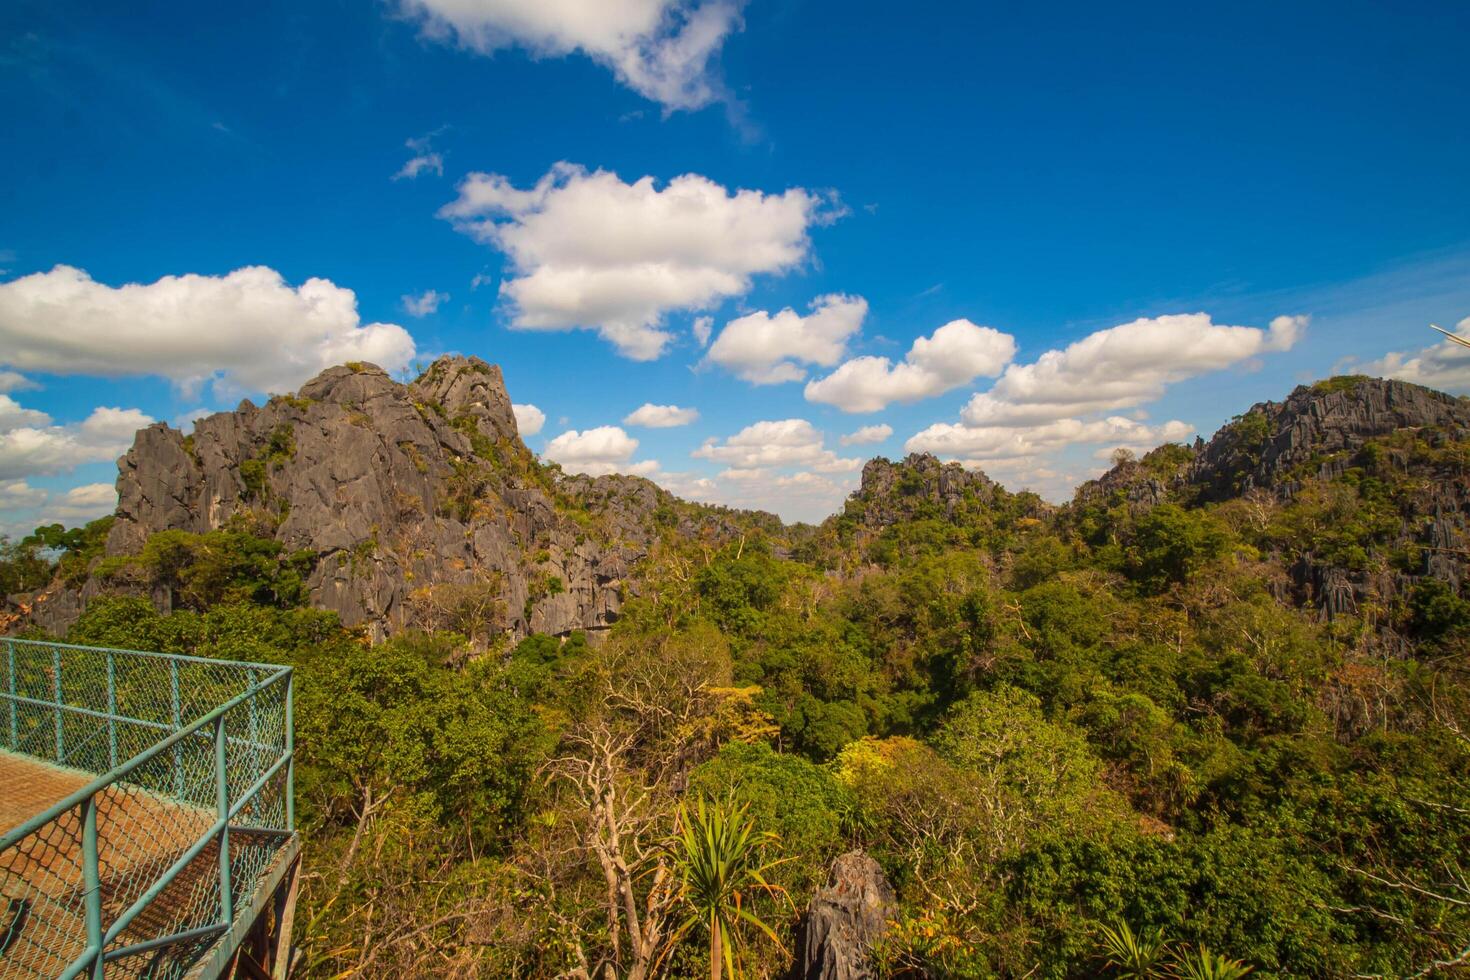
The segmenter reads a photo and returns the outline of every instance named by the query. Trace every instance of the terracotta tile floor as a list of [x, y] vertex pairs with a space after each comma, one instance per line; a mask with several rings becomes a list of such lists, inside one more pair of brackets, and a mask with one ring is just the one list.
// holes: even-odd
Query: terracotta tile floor
[[0, 750], [0, 833], [6, 832], [85, 785], [92, 777], [84, 773], [56, 768], [39, 761]]

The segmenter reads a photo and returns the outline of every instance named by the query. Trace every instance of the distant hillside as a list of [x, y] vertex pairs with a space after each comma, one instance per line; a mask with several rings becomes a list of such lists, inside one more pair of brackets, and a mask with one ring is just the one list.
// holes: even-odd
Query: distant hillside
[[1404, 598], [1417, 582], [1432, 577], [1457, 590], [1470, 574], [1470, 401], [1404, 382], [1358, 377], [1340, 377], [1295, 389], [1285, 401], [1258, 403], [1206, 441], [1191, 447], [1165, 446], [1135, 461], [1125, 461], [1079, 489], [1067, 512], [1074, 523], [1109, 508], [1125, 507], [1135, 513], [1165, 502], [1192, 508], [1214, 506], [1286, 574], [1289, 597], [1327, 617], [1383, 609]]
[[[1328, 617], [1396, 601], [1425, 576], [1458, 588], [1469, 572], [1470, 479], [1466, 468], [1470, 402], [1403, 382], [1349, 377], [1298, 388], [1285, 401], [1257, 404], [1203, 443], [1164, 446], [1081, 486], [1070, 504], [1057, 509], [1029, 493], [1012, 494], [980, 472], [924, 454], [870, 461], [845, 508], [818, 528], [786, 527], [773, 516], [686, 503], [641, 477], [572, 477], [537, 461], [521, 441], [500, 369], [477, 359], [445, 357], [407, 386], [368, 364], [329, 368], [294, 394], [201, 419], [189, 437], [162, 423], [144, 429], [120, 464], [119, 507], [101, 558], [23, 604], [32, 622], [61, 633], [92, 597], [106, 593], [147, 594], [164, 611], [180, 602], [180, 584], [168, 580], [159, 534], [228, 532], [274, 541], [301, 573], [306, 601], [379, 638], [406, 627], [453, 628], [478, 638], [607, 629], [639, 587], [636, 566], [662, 534], [701, 535], [714, 542], [760, 527], [786, 552], [850, 574], [871, 560], [887, 561], [920, 541], [954, 548], [997, 543], [1029, 523], [1079, 528], [1120, 507], [1135, 515], [1158, 505], [1221, 508], [1256, 546], [1279, 568], [1280, 595]], [[1303, 523], [1322, 523], [1303, 546]]]

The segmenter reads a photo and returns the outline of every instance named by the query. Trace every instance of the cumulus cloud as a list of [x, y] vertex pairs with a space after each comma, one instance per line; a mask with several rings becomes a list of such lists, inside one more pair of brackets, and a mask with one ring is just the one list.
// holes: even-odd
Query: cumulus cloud
[[926, 452], [972, 462], [1027, 458], [1073, 445], [1104, 445], [1107, 453], [1117, 448], [1151, 448], [1163, 442], [1181, 441], [1194, 433], [1192, 425], [1176, 420], [1157, 426], [1119, 416], [1087, 421], [1067, 418], [1025, 427], [987, 426], [941, 423], [930, 426], [906, 441], [905, 448], [911, 452]]
[[99, 407], [80, 423], [55, 425], [46, 414], [2, 404], [10, 401], [7, 396], [0, 396], [0, 480], [11, 480], [28, 476], [53, 474], [68, 471], [84, 463], [113, 460], [130, 446], [136, 431], [152, 423], [152, 419], [139, 410]]
[[69, 526], [84, 524], [115, 512], [118, 498], [113, 484], [94, 483], [71, 488], [58, 498], [52, 498], [42, 511], [39, 524], [59, 523]]
[[800, 363], [832, 366], [844, 356], [848, 340], [860, 330], [868, 308], [866, 301], [860, 297], [833, 294], [817, 297], [810, 305], [810, 313], [804, 316], [787, 307], [774, 315], [759, 310], [729, 322], [709, 349], [707, 360], [731, 371], [744, 380], [760, 385], [803, 380], [807, 373]]
[[704, 502], [777, 513], [785, 520], [817, 522], [839, 509], [845, 496], [857, 487], [857, 474], [825, 475], [808, 471], [781, 473], [767, 470], [749, 471], [730, 470], [713, 479], [707, 478], [667, 481], [660, 475], [659, 482], [678, 495]]
[[59, 264], [48, 272], [29, 275], [0, 284], [0, 363], [16, 369], [104, 376], [162, 376], [193, 392], [209, 380], [234, 391], [289, 391], [326, 367], [348, 361], [369, 361], [392, 371], [402, 370], [414, 356], [415, 344], [406, 330], [392, 323], [360, 323], [354, 292], [317, 277], [293, 288], [272, 268], [244, 267], [224, 276], [184, 275], [114, 287], [95, 281], [83, 270]]
[[10, 371], [0, 371], [0, 393], [7, 393], [16, 391], [36, 389], [39, 385], [18, 372]]
[[0, 394], [0, 433], [23, 427], [49, 426], [51, 419], [49, 415], [41, 411], [24, 408], [7, 395]]
[[548, 444], [544, 456], [560, 464], [568, 472], [597, 476], [618, 473], [648, 476], [658, 471], [658, 464], [653, 461], [631, 462], [640, 442], [616, 426], [600, 426], [582, 431], [569, 430], [556, 437]]
[[673, 405], [660, 405], [646, 403], [622, 419], [623, 424], [651, 428], [670, 428], [691, 424], [699, 418], [699, 412], [693, 408], [684, 408]]
[[660, 188], [647, 176], [628, 184], [612, 173], [559, 162], [530, 189], [519, 189], [501, 175], [473, 172], [458, 185], [459, 197], [438, 212], [463, 232], [506, 253], [515, 272], [499, 289], [512, 311], [511, 327], [526, 330], [594, 329], [627, 358], [646, 361], [659, 357], [673, 337], [662, 324], [668, 311], [705, 309], [750, 290], [754, 274], [785, 272], [799, 265], [810, 253], [809, 226], [832, 217], [821, 196], [796, 187], [778, 195], [748, 190], [731, 191], [705, 177], [686, 173]]
[[886, 424], [864, 426], [851, 433], [841, 436], [838, 441], [842, 446], [865, 445], [882, 442], [890, 437], [894, 430], [890, 425]]
[[419, 295], [403, 295], [401, 300], [404, 310], [412, 316], [417, 317], [422, 317], [436, 312], [440, 305], [450, 298], [449, 294], [439, 292], [432, 288]]
[[860, 469], [864, 462], [860, 459], [839, 457], [825, 446], [823, 433], [806, 420], [798, 419], [755, 422], [722, 442], [715, 438], [708, 439], [691, 454], [695, 457], [722, 463], [729, 467], [726, 473], [737, 478], [781, 467], [802, 467], [823, 473], [845, 473]]
[[959, 318], [938, 328], [930, 337], [917, 337], [903, 362], [895, 365], [886, 357], [864, 356], [847, 361], [829, 376], [805, 385], [806, 400], [833, 405], [848, 413], [879, 411], [892, 402], [908, 403], [932, 397], [970, 383], [977, 378], [997, 375], [1011, 362], [1017, 349], [1013, 336]]
[[721, 86], [711, 72], [711, 63], [729, 34], [740, 27], [741, 0], [543, 0], [402, 0], [402, 11], [421, 22], [425, 34], [485, 55], [515, 44], [538, 56], [564, 56], [578, 51], [611, 70], [623, 85], [670, 110], [696, 109], [720, 98]]
[[[1352, 367], [1357, 372], [1412, 382], [1436, 389], [1457, 393], [1470, 392], [1470, 349], [1445, 338], [1439, 343], [1415, 352], [1391, 352], [1379, 360]], [[1470, 341], [1470, 316], [1459, 322], [1453, 332], [1458, 336]]]
[[22, 479], [0, 480], [0, 512], [38, 507], [46, 501], [49, 495], [46, 490], [32, 486]]
[[519, 433], [522, 438], [534, 435], [540, 432], [544, 426], [546, 419], [545, 413], [535, 405], [527, 403], [528, 404], [513, 404], [512, 408]]
[[1232, 366], [1266, 353], [1290, 349], [1305, 329], [1307, 317], [1278, 316], [1267, 330], [1245, 326], [1215, 325], [1205, 313], [1144, 318], [1093, 333], [1063, 349], [1048, 351], [1031, 364], [1012, 364], [989, 391], [975, 395], [962, 412], [963, 419], [972, 426], [1014, 426], [1038, 424], [1087, 413], [1123, 409], [1158, 399], [1170, 385], [1198, 375]]

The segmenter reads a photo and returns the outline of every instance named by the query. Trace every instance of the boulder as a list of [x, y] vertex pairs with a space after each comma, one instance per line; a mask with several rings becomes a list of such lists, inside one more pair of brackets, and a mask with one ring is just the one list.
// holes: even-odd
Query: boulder
[[817, 892], [803, 921], [797, 958], [792, 975], [797, 980], [863, 980], [877, 976], [870, 956], [872, 947], [885, 933], [896, 908], [895, 895], [878, 863], [862, 851], [856, 850], [839, 856], [832, 866], [827, 884]]

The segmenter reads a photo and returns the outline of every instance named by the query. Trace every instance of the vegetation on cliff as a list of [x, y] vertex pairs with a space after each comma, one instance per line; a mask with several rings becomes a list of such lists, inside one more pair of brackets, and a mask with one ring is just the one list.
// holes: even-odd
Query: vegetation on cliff
[[[747, 976], [782, 976], [798, 943], [798, 914], [838, 856], [859, 847], [882, 865], [898, 903], [874, 959], [889, 976], [1227, 975], [1249, 966], [1257, 976], [1431, 975], [1470, 958], [1470, 598], [1466, 594], [1470, 497], [1470, 408], [1422, 389], [1354, 379], [1297, 391], [1286, 403], [1255, 408], [1205, 447], [1168, 447], [1119, 465], [1060, 509], [926, 457], [873, 462], [845, 511], [812, 530], [734, 514], [706, 522], [693, 505], [658, 500], [617, 618], [591, 642], [582, 630], [470, 645], [466, 631], [405, 629], [379, 644], [311, 604], [309, 559], [240, 528], [149, 536], [132, 562], [149, 587], [91, 599], [67, 634], [71, 641], [293, 663], [298, 668], [298, 789], [309, 871], [300, 914], [307, 975], [656, 977], [709, 974], [712, 920]], [[689, 833], [702, 800], [760, 844], [734, 915], [690, 883]], [[10, 547], [0, 573], [33, 584], [51, 554], [100, 565], [93, 541], [107, 529]], [[586, 510], [587, 533], [616, 538], [602, 505]], [[1144, 966], [1124, 963], [1126, 939], [1159, 947]], [[164, 583], [172, 598], [165, 613], [152, 593]]]

